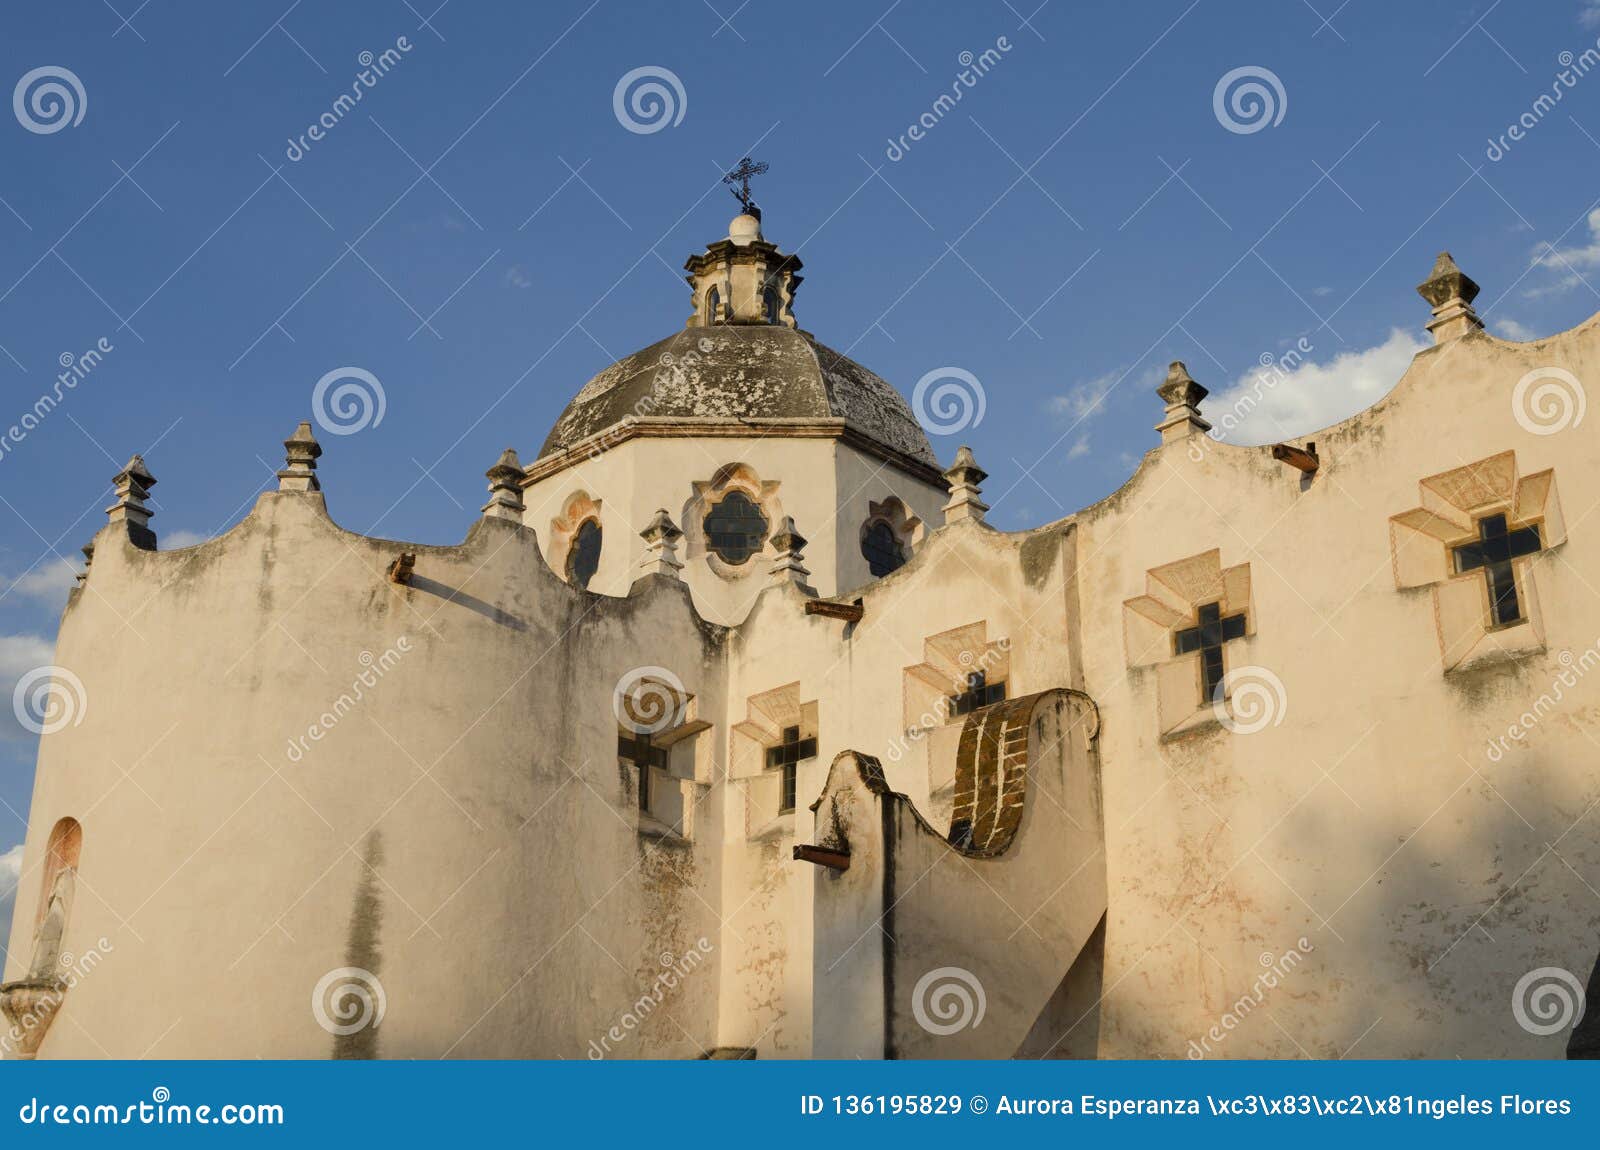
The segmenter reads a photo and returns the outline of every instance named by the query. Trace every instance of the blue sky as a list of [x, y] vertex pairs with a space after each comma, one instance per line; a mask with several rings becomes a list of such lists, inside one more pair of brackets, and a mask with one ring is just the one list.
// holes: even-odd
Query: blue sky
[[[1012, 529], [1053, 520], [1116, 489], [1154, 441], [1155, 382], [1176, 357], [1222, 401], [1270, 356], [1304, 361], [1240, 437], [1262, 442], [1312, 430], [1376, 400], [1419, 346], [1427, 310], [1412, 290], [1444, 247], [1485, 287], [1478, 306], [1497, 335], [1524, 339], [1569, 327], [1597, 310], [1600, 75], [1576, 77], [1554, 109], [1532, 111], [1571, 54], [1596, 45], [1600, 16], [1593, 4], [1307, 2], [864, 4], [699, 0], [645, 7], [608, 0], [523, 4], [427, 0], [331, 3], [68, 0], [7, 13], [0, 76], [10, 86], [41, 66], [68, 70], [82, 88], [66, 124], [0, 116], [0, 429], [53, 388], [60, 361], [107, 341], [103, 360], [40, 425], [0, 454], [0, 688], [48, 660], [76, 552], [100, 525], [112, 474], [136, 450], [158, 477], [156, 526], [166, 545], [209, 537], [236, 521], [267, 482], [320, 377], [356, 365], [382, 382], [383, 422], [325, 443], [322, 471], [333, 515], [351, 529], [434, 543], [459, 540], [483, 499], [483, 471], [508, 443], [530, 459], [568, 398], [605, 363], [680, 328], [688, 307], [682, 259], [723, 234], [734, 205], [717, 177], [748, 151], [772, 165], [757, 185], [768, 237], [806, 260], [800, 324], [909, 392], [928, 372], [960, 367], [983, 387], [983, 421], [932, 441], [943, 460], [968, 441], [987, 470], [994, 523]], [[0, 900], [24, 829], [35, 746], [7, 714], [0, 728]], [[638, 67], [670, 71], [683, 93], [657, 131], [629, 131], [613, 107], [618, 80]], [[1267, 120], [1223, 122], [1213, 98], [1220, 80], [1238, 68], [1269, 73]], [[409, 48], [317, 142], [290, 148], [378, 55], [404, 38]], [[985, 48], [996, 52], [953, 109], [934, 105]], [[1507, 146], [1490, 146], [1526, 113], [1534, 124]], [[933, 124], [907, 146], [890, 146], [926, 113]]]

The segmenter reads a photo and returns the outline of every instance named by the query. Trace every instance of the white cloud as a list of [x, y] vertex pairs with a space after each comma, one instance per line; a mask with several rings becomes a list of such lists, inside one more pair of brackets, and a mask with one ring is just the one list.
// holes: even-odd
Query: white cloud
[[52, 605], [64, 604], [67, 593], [74, 585], [78, 569], [64, 558], [52, 557], [15, 576], [0, 576], [0, 603], [15, 603], [17, 596], [40, 600]]
[[504, 274], [503, 281], [509, 286], [521, 289], [529, 288], [533, 282], [522, 265], [512, 264]]
[[1069, 448], [1066, 455], [1067, 460], [1073, 460], [1089, 453], [1090, 448], [1088, 435], [1081, 435]]
[[1600, 207], [1587, 216], [1588, 242], [1580, 246], [1562, 248], [1547, 241], [1541, 241], [1532, 252], [1532, 265], [1549, 269], [1558, 275], [1550, 285], [1530, 287], [1524, 294], [1532, 298], [1563, 292], [1585, 282], [1584, 271], [1600, 268]]
[[1202, 403], [1202, 414], [1224, 441], [1236, 444], [1264, 444], [1308, 434], [1360, 412], [1387, 394], [1426, 344], [1412, 333], [1396, 327], [1383, 343], [1367, 349], [1341, 352], [1325, 364], [1305, 359], [1288, 368], [1261, 367]]
[[20, 881], [23, 851], [23, 845], [19, 843], [0, 854], [0, 953], [9, 945], [9, 934], [14, 908], [16, 891]]
[[1581, 26], [1588, 28], [1600, 27], [1600, 0], [1585, 0], [1585, 4], [1579, 15], [1579, 22]]
[[173, 550], [193, 546], [207, 541], [213, 536], [189, 530], [181, 529], [164, 534], [160, 538], [160, 549], [165, 550]]
[[1515, 319], [1507, 317], [1489, 321], [1488, 325], [1493, 334], [1504, 339], [1526, 342], [1540, 338], [1533, 330]]
[[14, 712], [12, 698], [18, 680], [29, 671], [52, 663], [54, 656], [54, 643], [38, 635], [0, 635], [0, 741], [26, 739], [31, 737], [20, 724]]

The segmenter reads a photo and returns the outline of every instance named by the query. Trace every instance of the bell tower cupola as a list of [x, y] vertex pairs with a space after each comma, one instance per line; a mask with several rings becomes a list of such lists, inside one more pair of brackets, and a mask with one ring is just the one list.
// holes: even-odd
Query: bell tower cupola
[[798, 256], [786, 255], [761, 235], [761, 212], [750, 192], [749, 179], [766, 171], [767, 164], [746, 158], [724, 178], [743, 210], [731, 221], [727, 237], [709, 245], [704, 253], [691, 256], [685, 266], [692, 291], [693, 312], [685, 325], [692, 328], [728, 324], [757, 324], [797, 327], [792, 308], [794, 296], [802, 278], [798, 273], [802, 265]]

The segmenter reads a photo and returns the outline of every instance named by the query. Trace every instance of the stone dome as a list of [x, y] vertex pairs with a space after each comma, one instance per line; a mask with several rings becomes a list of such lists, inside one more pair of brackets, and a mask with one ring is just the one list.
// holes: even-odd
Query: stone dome
[[560, 415], [540, 452], [540, 459], [555, 455], [628, 420], [680, 420], [697, 424], [748, 424], [767, 433], [780, 432], [784, 421], [843, 419], [847, 428], [915, 463], [937, 470], [938, 460], [904, 396], [881, 377], [797, 328], [778, 323], [725, 323], [688, 328], [611, 364], [588, 382]]

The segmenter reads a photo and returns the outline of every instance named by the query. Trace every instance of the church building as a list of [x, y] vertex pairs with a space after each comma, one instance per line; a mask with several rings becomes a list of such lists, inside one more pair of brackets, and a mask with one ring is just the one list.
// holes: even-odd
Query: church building
[[145, 461], [130, 459], [62, 619], [1, 999], [6, 1056], [50, 1058], [1564, 1058], [1576, 1014], [1551, 1026], [1551, 995], [1580, 1002], [1600, 945], [1600, 490], [1600, 454], [1579, 381], [1600, 378], [1600, 319], [1529, 344], [1489, 336], [1472, 307], [1479, 287], [1443, 254], [1420, 289], [1434, 341], [1370, 410], [1294, 442], [1242, 448], [1210, 436], [1205, 387], [1177, 362], [1150, 401], [1151, 448], [1119, 491], [1059, 520], [1012, 533], [986, 523], [985, 472], [967, 447], [933, 445], [898, 388], [800, 326], [801, 260], [778, 247], [749, 200], [723, 236], [687, 260], [688, 320], [581, 386], [547, 435], [505, 451], [487, 472], [488, 501], [455, 547], [372, 539], [340, 528], [312, 421], [290, 434], [278, 483], [226, 534], [189, 548], [158, 550]]

